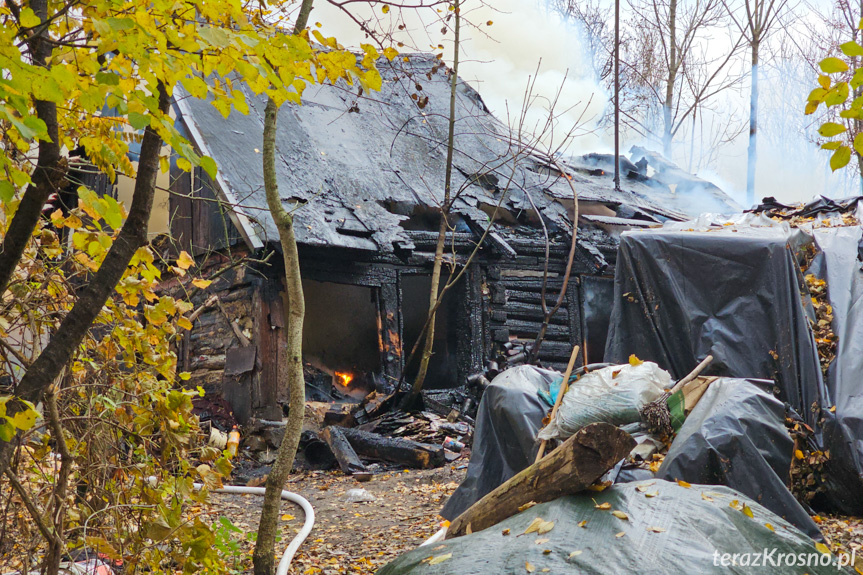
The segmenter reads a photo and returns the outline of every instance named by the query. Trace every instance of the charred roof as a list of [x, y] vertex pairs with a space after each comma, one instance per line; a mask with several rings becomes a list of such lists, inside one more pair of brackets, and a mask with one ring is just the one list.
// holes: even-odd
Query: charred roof
[[[433, 56], [416, 55], [390, 62], [382, 58], [377, 64], [384, 81], [381, 91], [364, 95], [346, 84], [308, 86], [303, 94], [303, 105], [285, 104], [280, 110], [277, 133], [276, 168], [280, 192], [287, 207], [295, 207], [295, 231], [299, 244], [388, 253], [412, 247], [409, 229], [429, 229], [444, 196], [449, 104], [449, 69]], [[670, 201], [680, 186], [696, 180], [678, 169], [673, 174], [680, 179], [671, 185], [659, 175], [671, 169], [645, 153], [648, 163], [657, 163], [653, 176], [628, 159], [620, 191], [614, 191], [612, 182], [613, 158], [594, 155], [560, 160], [554, 166], [522, 144], [510, 128], [491, 114], [477, 91], [459, 79], [457, 86], [455, 141], [452, 179], [453, 207], [457, 231], [474, 231], [487, 223], [494, 212], [503, 227], [516, 234], [521, 226], [538, 227], [537, 210], [550, 231], [568, 235], [573, 204], [572, 181], [585, 215], [652, 222], [687, 219], [685, 203]], [[279, 238], [268, 209], [263, 186], [261, 153], [265, 96], [257, 96], [242, 85], [250, 108], [248, 116], [234, 111], [226, 119], [208, 101], [177, 97], [177, 111], [190, 137], [202, 153], [212, 157], [219, 166], [218, 187], [236, 213], [242, 234], [254, 248]], [[711, 194], [729, 205], [734, 203], [716, 188]]]

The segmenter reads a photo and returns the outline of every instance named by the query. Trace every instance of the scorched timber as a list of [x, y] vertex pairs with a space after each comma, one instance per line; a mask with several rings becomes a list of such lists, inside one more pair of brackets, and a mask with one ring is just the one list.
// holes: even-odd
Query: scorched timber
[[437, 467], [446, 463], [443, 446], [424, 444], [401, 438], [390, 438], [353, 428], [347, 428], [341, 430], [345, 437], [357, 453], [365, 457], [372, 459], [394, 463], [410, 467], [427, 469]]
[[594, 423], [582, 429], [542, 459], [519, 473], [482, 498], [451, 522], [446, 538], [454, 538], [470, 532], [476, 532], [494, 525], [516, 514], [520, 507], [530, 502], [542, 503], [584, 490], [626, 456], [637, 443], [630, 435], [614, 426], [606, 423]]
[[350, 475], [357, 473], [364, 472], [365, 468], [355, 451], [345, 437], [343, 433], [343, 429], [336, 427], [326, 427], [319, 434], [321, 438], [325, 441], [332, 451], [340, 467], [345, 474]]

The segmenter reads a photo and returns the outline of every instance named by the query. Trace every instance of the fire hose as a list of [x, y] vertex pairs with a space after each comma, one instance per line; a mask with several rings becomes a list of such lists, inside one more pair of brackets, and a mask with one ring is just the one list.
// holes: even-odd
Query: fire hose
[[[305, 514], [305, 520], [301, 529], [288, 546], [284, 552], [276, 570], [276, 575], [287, 575], [290, 565], [295, 554], [310, 533], [315, 523], [315, 512], [308, 500], [296, 493], [284, 490], [281, 493], [281, 499], [290, 501], [300, 506]], [[212, 491], [219, 493], [251, 494], [264, 496], [265, 491], [264, 487], [226, 486]], [[194, 489], [201, 489], [203, 485], [195, 482]]]

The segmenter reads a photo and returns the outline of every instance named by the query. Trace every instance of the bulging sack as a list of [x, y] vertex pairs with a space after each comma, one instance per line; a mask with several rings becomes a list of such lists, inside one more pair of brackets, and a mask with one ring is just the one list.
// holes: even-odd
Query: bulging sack
[[670, 374], [652, 362], [643, 362], [637, 365], [628, 364], [611, 366], [585, 374], [577, 381], [571, 384], [560, 405], [556, 415], [548, 425], [539, 432], [538, 439], [566, 439], [582, 428], [592, 423], [603, 422], [618, 425], [634, 423], [640, 420], [640, 410], [646, 404], [659, 399], [665, 389], [671, 386]]

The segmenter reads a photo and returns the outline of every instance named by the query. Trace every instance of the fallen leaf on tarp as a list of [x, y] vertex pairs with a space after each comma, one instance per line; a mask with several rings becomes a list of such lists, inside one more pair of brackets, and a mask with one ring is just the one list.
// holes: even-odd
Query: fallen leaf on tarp
[[682, 487], [687, 488], [691, 488], [691, 484], [687, 482], [682, 480], [678, 480], [677, 483]]
[[619, 538], [624, 536], [625, 534], [625, 532], [620, 532], [616, 534], [615, 537]]
[[552, 551], [551, 549], [544, 549], [543, 552], [544, 555], [547, 555], [553, 552]]
[[609, 510], [611, 509], [611, 505], [609, 502], [605, 502], [601, 504], [596, 504], [595, 507], [596, 509], [605, 510]]
[[639, 484], [636, 488], [637, 492], [644, 493], [651, 486], [655, 484], [655, 482], [652, 482], [640, 485]]
[[552, 530], [554, 526], [554, 522], [549, 521], [545, 521], [537, 528], [537, 533], [541, 535], [546, 533]]
[[743, 507], [738, 500], [734, 499], [729, 505], [729, 507], [742, 511]]
[[604, 481], [606, 482], [595, 483], [590, 485], [587, 489], [591, 491], [597, 492], [601, 492], [608, 488], [608, 487], [612, 485], [612, 481]]
[[526, 510], [536, 505], [536, 501], [531, 501], [529, 502], [524, 504], [518, 507], [518, 512], [521, 512]]
[[570, 553], [568, 558], [570, 559], [579, 555], [583, 553], [583, 551], [581, 550], [577, 550]]
[[428, 565], [435, 565], [444, 562], [452, 557], [452, 553], [442, 555], [433, 557], [428, 561]]
[[629, 364], [632, 366], [637, 366], [643, 364], [643, 361], [639, 359], [636, 355], [632, 354], [629, 357]]
[[578, 523], [578, 526], [582, 528], [586, 528], [587, 522], [587, 520], [582, 520], [582, 521]]
[[628, 520], [628, 516], [627, 514], [623, 512], [618, 510], [611, 511], [614, 516], [622, 520]]
[[528, 573], [532, 573], [535, 571], [535, 567], [529, 562], [525, 562], [525, 568]]
[[645, 497], [650, 498], [658, 496], [659, 493], [658, 490], [654, 490], [654, 491], [644, 493]]
[[749, 506], [744, 504], [742, 511], [745, 515], [751, 518], [754, 518], [754, 514]]
[[765, 526], [766, 527], [770, 530], [775, 532], [775, 528], [770, 523], [766, 523]]
[[535, 540], [535, 544], [537, 545], [541, 545], [549, 541], [551, 539], [547, 538], [540, 538]]
[[709, 497], [709, 496], [702, 492], [701, 495], [702, 499], [707, 501], [712, 502], [713, 500], [713, 498]]
[[539, 517], [538, 517], [533, 520], [525, 530], [524, 534], [529, 534], [537, 531], [542, 524], [545, 523], [545, 520]]
[[510, 530], [509, 528], [502, 530], [502, 535], [507, 536], [510, 534]]
[[663, 528], [652, 526], [647, 528], [647, 532], [660, 533], [667, 531]]

